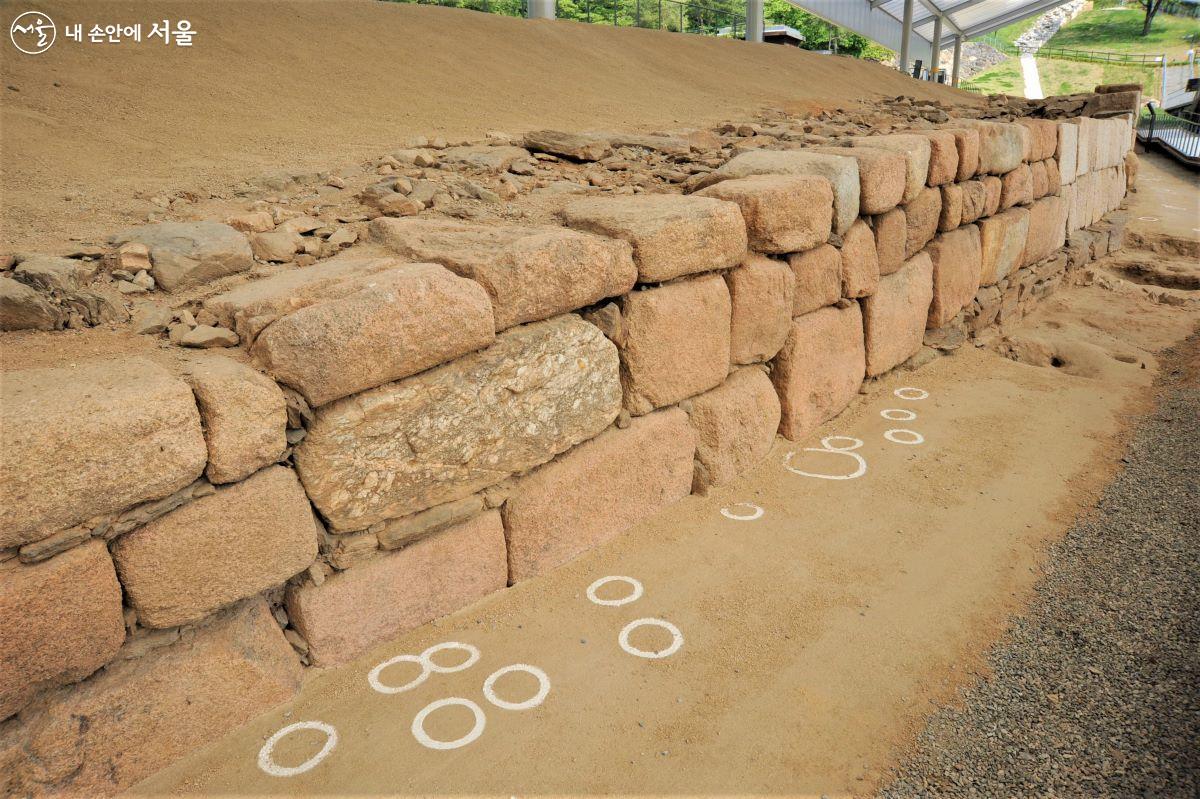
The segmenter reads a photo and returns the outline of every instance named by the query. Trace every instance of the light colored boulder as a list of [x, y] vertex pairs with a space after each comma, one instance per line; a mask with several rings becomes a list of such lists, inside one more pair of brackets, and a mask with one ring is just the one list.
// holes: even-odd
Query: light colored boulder
[[1027, 204], [1033, 200], [1033, 188], [1032, 173], [1028, 164], [1022, 164], [1015, 169], [1001, 176], [1001, 192], [999, 210], [1004, 210], [1020, 204]]
[[506, 172], [513, 164], [530, 161], [532, 157], [529, 151], [523, 148], [509, 145], [472, 145], [449, 148], [441, 151], [441, 163], [451, 165], [468, 167], [494, 173]]
[[867, 296], [873, 292], [878, 285], [880, 274], [880, 269], [874, 234], [866, 222], [860, 219], [844, 235], [841, 250], [841, 265], [842, 297], [857, 298]]
[[979, 229], [976, 225], [969, 225], [940, 235], [929, 244], [927, 249], [933, 264], [933, 295], [928, 314], [927, 329], [940, 328], [950, 321], [976, 296], [980, 283], [982, 258]]
[[251, 247], [245, 236], [229, 225], [210, 221], [195, 222], [166, 222], [147, 225], [127, 230], [112, 237], [111, 242], [118, 246], [132, 241], [148, 247], [152, 266], [151, 273], [160, 287], [169, 292], [207, 283], [220, 278], [249, 270], [253, 264]]
[[35, 289], [8, 277], [0, 276], [0, 330], [6, 331], [25, 330], [37, 330], [48, 331], [63, 328], [67, 317], [66, 313], [49, 301], [47, 297]]
[[854, 158], [858, 162], [860, 183], [860, 215], [883, 214], [894, 208], [902, 201], [907, 181], [907, 163], [904, 154], [881, 148], [859, 147], [814, 147], [811, 151]]
[[1017, 119], [1015, 124], [1020, 124], [1028, 129], [1030, 136], [1030, 152], [1027, 160], [1031, 163], [1044, 160], [1055, 156], [1058, 148], [1058, 133], [1059, 123], [1052, 120], [1025, 117]]
[[684, 412], [675, 407], [635, 418], [627, 429], [610, 429], [520, 479], [503, 507], [508, 546], [509, 578], [514, 583], [545, 572], [618, 535], [649, 516], [687, 496], [691, 488], [695, 437]]
[[942, 186], [955, 181], [957, 177], [959, 163], [958, 142], [955, 132], [946, 130], [934, 130], [919, 132], [929, 140], [931, 148], [927, 185], [932, 186]]
[[98, 515], [113, 513], [144, 501], [164, 497], [188, 485], [204, 471], [207, 453], [195, 401], [188, 385], [143, 358], [127, 358], [84, 362], [75, 367], [47, 368], [8, 372], [0, 376], [0, 548], [33, 542]]
[[426, 372], [343, 399], [318, 409], [293, 457], [308, 495], [335, 531], [353, 531], [463, 497], [541, 463], [600, 432], [617, 417], [622, 400], [617, 348], [596, 328], [571, 314], [506, 330], [487, 348]]
[[978, 227], [980, 232], [982, 264], [980, 282], [982, 286], [993, 285], [1020, 268], [1030, 225], [1030, 211], [1024, 208], [1012, 208], [994, 216], [979, 220]]
[[768, 375], [759, 368], [744, 368], [733, 372], [722, 385], [695, 398], [689, 412], [689, 421], [696, 434], [696, 452], [692, 491], [705, 494], [711, 487], [727, 483], [744, 474], [767, 456], [774, 442], [781, 415], [780, 402]]
[[793, 310], [796, 279], [788, 263], [753, 254], [748, 256], [738, 267], [726, 273], [725, 277], [731, 303], [730, 358], [734, 364], [747, 364], [768, 361], [778, 352], [787, 337]]
[[607, 139], [592, 135], [551, 130], [540, 130], [527, 133], [524, 138], [524, 146], [531, 151], [548, 153], [577, 161], [597, 161], [612, 154], [612, 149]]
[[43, 292], [53, 292], [60, 296], [70, 294], [88, 284], [96, 275], [100, 262], [42, 255], [34, 255], [21, 258], [12, 271], [12, 276], [17, 280]]
[[866, 374], [871, 377], [884, 374], [913, 356], [921, 349], [933, 292], [932, 281], [933, 266], [928, 253], [920, 252], [894, 273], [881, 279], [877, 291], [862, 301], [862, 308], [864, 329]]
[[939, 232], [945, 232], [959, 227], [962, 223], [964, 191], [960, 184], [950, 184], [941, 187], [941, 209], [938, 227]]
[[494, 310], [496, 331], [527, 322], [538, 321], [630, 291], [638, 277], [629, 243], [559, 227], [539, 226], [488, 226], [437, 219], [377, 219], [371, 222], [372, 237], [408, 260], [438, 263], [460, 276], [478, 282], [486, 289]]
[[568, 226], [584, 231], [624, 240], [631, 244], [640, 282], [659, 282], [684, 275], [727, 268], [738, 262], [748, 249], [746, 227], [737, 204], [707, 197], [654, 194], [590, 198], [573, 201], [563, 210], [563, 217]]
[[886, 149], [903, 155], [906, 163], [906, 181], [902, 202], [911, 203], [926, 185], [928, 179], [931, 154], [930, 138], [915, 134], [885, 134], [887, 135], [853, 137], [849, 139], [852, 146]]
[[874, 232], [880, 275], [892, 274], [904, 263], [907, 243], [907, 219], [903, 208], [896, 208], [884, 214], [870, 218], [870, 223]]
[[943, 126], [949, 129], [963, 128], [978, 130], [980, 137], [979, 172], [992, 175], [999, 175], [1012, 171], [1023, 161], [1029, 137], [1029, 133], [1027, 129], [1019, 125], [972, 119], [954, 119]]
[[[841, 276], [841, 252], [831, 245], [826, 244], [809, 251], [789, 256], [787, 261], [795, 279], [794, 302], [791, 316], [800, 316], [814, 310], [836, 303], [841, 296], [842, 287]], [[790, 334], [790, 323], [788, 329]]]
[[909, 259], [922, 249], [936, 235], [941, 215], [941, 193], [938, 188], [930, 187], [922, 190], [913, 201], [903, 206], [907, 227], [907, 234], [905, 250], [905, 260]]
[[860, 209], [861, 186], [857, 161], [849, 157], [805, 150], [757, 150], [740, 154], [723, 164], [712, 176], [715, 181], [763, 174], [810, 175], [824, 177], [831, 183], [834, 196], [834, 232], [840, 235], [846, 231], [859, 215]]
[[829, 238], [833, 219], [833, 192], [829, 181], [822, 177], [805, 175], [753, 175], [747, 177], [723, 181], [698, 192], [695, 196], [710, 197], [735, 203], [740, 209], [746, 225], [749, 247], [758, 252], [776, 254], [804, 251], [823, 243]]
[[961, 182], [969, 180], [979, 173], [981, 141], [980, 130], [971, 128], [951, 128], [944, 131], [954, 136], [958, 159], [955, 181]]
[[792, 441], [801, 440], [821, 424], [839, 414], [856, 395], [865, 375], [865, 354], [862, 315], [858, 302], [844, 308], [828, 307], [811, 312], [793, 320], [791, 333], [783, 349], [773, 362], [771, 377], [781, 401], [780, 434]]

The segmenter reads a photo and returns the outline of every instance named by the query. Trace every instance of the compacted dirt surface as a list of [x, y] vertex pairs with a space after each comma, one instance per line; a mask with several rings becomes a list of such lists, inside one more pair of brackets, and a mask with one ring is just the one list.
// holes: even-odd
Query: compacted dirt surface
[[[972, 346], [870, 385], [850, 409], [808, 442], [778, 444], [768, 460], [746, 477], [705, 497], [694, 496], [550, 575], [520, 584], [460, 613], [414, 631], [351, 664], [315, 674], [298, 699], [139, 785], [134, 794], [629, 793], [869, 794], [888, 782], [898, 753], [916, 737], [928, 715], [986, 668], [985, 651], [1034, 592], [1042, 555], [1123, 465], [1126, 422], [1146, 407], [1158, 350], [1188, 335], [1198, 320], [1194, 306], [1176, 308], [1095, 285], [1061, 290], [1012, 332], [1087, 337], [1108, 360], [1082, 369], [1033, 367]], [[368, 676], [379, 663], [450, 640], [479, 648], [479, 662], [454, 673], [433, 673], [410, 690], [385, 695], [372, 688]], [[262, 744], [277, 730], [299, 721], [320, 721], [337, 729], [338, 743], [318, 765], [294, 776], [271, 776], [257, 765]], [[413, 720], [427, 704], [454, 696], [478, 703], [486, 720], [477, 739], [455, 750], [430, 749], [413, 737]], [[544, 670], [551, 688], [538, 707], [504, 710], [484, 699], [483, 682], [496, 670], [518, 662]], [[645, 659], [624, 652], [617, 639], [624, 625], [647, 616], [676, 624], [684, 642], [667, 658]], [[431, 739], [446, 741], [469, 735], [476, 722], [468, 707], [453, 705], [430, 712], [422, 728]], [[324, 733], [305, 729], [279, 740], [268, 761], [276, 767], [297, 767], [322, 749]], [[637, 579], [645, 591], [635, 602], [611, 607], [588, 600], [588, 585], [610, 574]], [[519, 672], [498, 679], [495, 694], [518, 704], [539, 690], [533, 677]], [[632, 647], [661, 651], [673, 641], [663, 628], [641, 627], [628, 637]], [[408, 659], [378, 672], [382, 685], [403, 686], [422, 672]], [[628, 586], [613, 583], [596, 592], [600, 600], [623, 597]], [[463, 652], [443, 651], [433, 659], [446, 668], [463, 662]], [[814, 451], [828, 435], [829, 444], [846, 452]]]

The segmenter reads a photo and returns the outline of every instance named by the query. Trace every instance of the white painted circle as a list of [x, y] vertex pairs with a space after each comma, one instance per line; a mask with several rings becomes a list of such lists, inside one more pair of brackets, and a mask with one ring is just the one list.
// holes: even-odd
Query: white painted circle
[[[420, 710], [414, 718], [411, 729], [413, 736], [419, 743], [428, 748], [438, 750], [450, 750], [459, 748], [468, 744], [479, 738], [484, 730], [486, 722], [485, 716], [481, 708], [471, 700], [457, 697], [450, 697], [434, 701]], [[472, 711], [475, 718], [475, 723], [473, 727], [466, 735], [451, 741], [439, 741], [432, 738], [425, 732], [424, 725], [426, 718], [435, 711], [443, 707], [457, 705], [465, 707]]]
[[[904, 429], [891, 429], [884, 432], [884, 437], [894, 443], [905, 445], [918, 445], [923, 443], [925, 439], [921, 434], [915, 431]], [[903, 440], [897, 436], [911, 436], [912, 438], [908, 440]]]
[[722, 508], [720, 512], [724, 516], [732, 520], [741, 521], [747, 521], [756, 520], [762, 517], [765, 512], [763, 508], [751, 503], [741, 502], [729, 507], [743, 507], [751, 509], [750, 514], [739, 514], [734, 512], [729, 508]]
[[[402, 654], [381, 662], [372, 669], [368, 675], [368, 682], [375, 691], [385, 694], [395, 694], [410, 690], [423, 683], [431, 673], [429, 666], [421, 657], [408, 654]], [[387, 668], [399, 662], [411, 662], [420, 665], [422, 669], [421, 674], [409, 682], [399, 686], [391, 686], [383, 684], [380, 678], [381, 673]]]
[[894, 390], [894, 395], [902, 399], [909, 400], [922, 400], [928, 397], [929, 393], [923, 389], [911, 387], [902, 387]]
[[[653, 618], [642, 618], [631, 622], [622, 629], [619, 635], [619, 645], [625, 652], [638, 657], [649, 659], [659, 659], [667, 657], [678, 651], [684, 643], [683, 635], [676, 626], [665, 620]], [[653, 652], [636, 648], [629, 643], [629, 636], [636, 629], [644, 626], [656, 626], [667, 630], [672, 636], [672, 643], [665, 649], [657, 652]]]
[[880, 411], [880, 416], [886, 420], [897, 421], [912, 421], [917, 419], [917, 414], [913, 411], [906, 409], [885, 409]]
[[[551, 685], [548, 677], [542, 669], [526, 664], [512, 664], [493, 672], [485, 681], [483, 685], [483, 692], [488, 701], [500, 708], [515, 711], [530, 709], [541, 704], [549, 693]], [[515, 703], [500, 699], [494, 692], [494, 685], [498, 678], [504, 675], [516, 671], [522, 671], [532, 675], [539, 681], [539, 689], [533, 697], [522, 702]]]
[[[480, 650], [473, 645], [456, 642], [444, 642], [427, 648], [420, 656], [420, 662], [430, 671], [440, 673], [453, 673], [464, 670], [475, 664], [480, 658]], [[452, 666], [441, 666], [432, 661], [432, 656], [438, 652], [457, 649], [468, 652], [468, 659], [460, 664]]]
[[[864, 475], [867, 470], [866, 460], [859, 454], [853, 450], [863, 445], [859, 439], [851, 439], [857, 443], [851, 446], [838, 449], [822, 448], [806, 448], [802, 451], [830, 454], [841, 454], [852, 458], [856, 464], [856, 468], [854, 472], [844, 475], [832, 475], [808, 472], [791, 465], [791, 460], [797, 453], [789, 451], [785, 456], [783, 462], [786, 469], [791, 472], [806, 477], [831, 480], [845, 480], [856, 479]], [[823, 444], [829, 439], [825, 439]]]
[[[621, 606], [635, 601], [643, 595], [644, 591], [643, 585], [636, 579], [625, 576], [612, 575], [600, 578], [592, 583], [588, 588], [586, 593], [590, 601], [596, 604], [604, 606]], [[609, 600], [601, 599], [595, 594], [599, 589], [610, 582], [622, 582], [631, 586], [632, 590], [628, 596]]]
[[[279, 730], [265, 742], [258, 755], [258, 768], [269, 775], [279, 777], [291, 777], [308, 771], [316, 766], [334, 749], [338, 742], [338, 735], [334, 726], [318, 721], [303, 721], [288, 725]], [[275, 747], [282, 739], [293, 732], [306, 729], [318, 730], [326, 735], [326, 741], [321, 750], [298, 766], [290, 767], [281, 766], [274, 762], [272, 755]]]
[[[863, 446], [864, 442], [860, 439], [848, 436], [832, 436], [821, 439], [821, 444], [826, 450], [836, 452], [846, 452], [855, 450]], [[845, 440], [851, 442], [850, 444], [841, 446], [834, 446], [831, 442], [835, 440]]]
[[1148, 216], [1142, 216], [1138, 218], [1140, 221], [1155, 222], [1160, 221], [1158, 217]]

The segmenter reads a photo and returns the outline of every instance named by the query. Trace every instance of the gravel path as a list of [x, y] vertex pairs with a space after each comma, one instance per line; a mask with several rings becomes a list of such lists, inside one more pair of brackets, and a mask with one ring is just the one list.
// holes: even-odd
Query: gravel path
[[917, 753], [901, 767], [881, 796], [1145, 796], [1192, 797], [1200, 795], [1200, 335], [1165, 355], [1155, 411], [1140, 421], [1123, 470], [1105, 492], [1092, 519], [1078, 520], [1061, 543], [1052, 549], [1033, 605], [989, 656], [994, 675], [966, 693], [964, 708], [937, 712], [919, 738]]

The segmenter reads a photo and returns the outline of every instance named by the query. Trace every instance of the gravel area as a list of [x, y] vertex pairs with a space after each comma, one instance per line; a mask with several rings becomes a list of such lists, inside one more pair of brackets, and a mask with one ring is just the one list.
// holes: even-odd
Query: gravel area
[[990, 655], [991, 676], [965, 693], [963, 707], [938, 711], [917, 741], [917, 751], [880, 795], [887, 797], [936, 796], [1141, 796], [1200, 797], [1200, 335], [1164, 354], [1155, 410], [1139, 421], [1122, 471], [1105, 492], [1093, 517], [1079, 520], [1050, 554], [1034, 602]]

